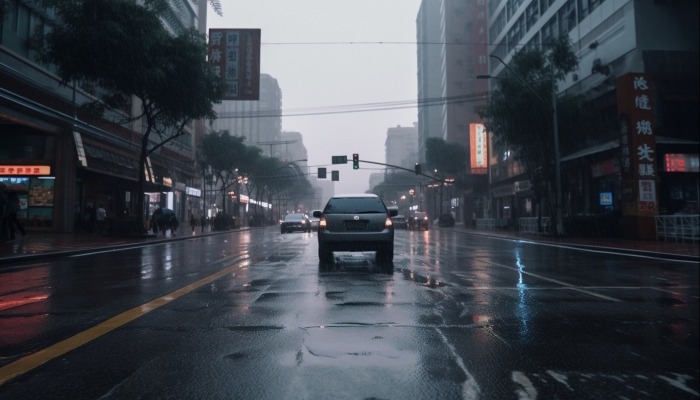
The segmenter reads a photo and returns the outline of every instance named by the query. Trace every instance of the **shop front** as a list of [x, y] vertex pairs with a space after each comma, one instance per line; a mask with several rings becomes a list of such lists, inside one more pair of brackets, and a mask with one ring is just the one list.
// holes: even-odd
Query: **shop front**
[[19, 198], [20, 209], [18, 213], [18, 218], [21, 224], [28, 230], [51, 230], [54, 222], [54, 195], [55, 177], [51, 175], [52, 167], [48, 165], [0, 165], [0, 183], [17, 189], [12, 190]]

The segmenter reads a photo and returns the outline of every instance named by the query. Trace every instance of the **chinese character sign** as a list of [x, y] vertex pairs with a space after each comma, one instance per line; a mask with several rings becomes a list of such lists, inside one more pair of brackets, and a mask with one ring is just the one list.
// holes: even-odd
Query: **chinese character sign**
[[485, 174], [487, 171], [488, 165], [488, 161], [487, 143], [488, 139], [484, 124], [470, 124], [470, 132], [471, 174]]
[[261, 29], [209, 29], [209, 63], [213, 66], [215, 73], [225, 82], [225, 90], [224, 97], [220, 100], [259, 100], [260, 52]]
[[650, 75], [643, 73], [629, 73], [617, 79], [617, 91], [618, 111], [620, 119], [620, 150], [621, 170], [624, 181], [638, 181], [640, 185], [632, 185], [637, 187], [636, 204], [636, 215], [656, 215], [657, 211], [655, 186], [658, 175], [657, 167], [658, 163], [657, 158], [653, 108], [653, 95]]
[[7, 176], [31, 176], [46, 175], [50, 175], [51, 171], [51, 166], [24, 165], [2, 165], [0, 168], [0, 175]]

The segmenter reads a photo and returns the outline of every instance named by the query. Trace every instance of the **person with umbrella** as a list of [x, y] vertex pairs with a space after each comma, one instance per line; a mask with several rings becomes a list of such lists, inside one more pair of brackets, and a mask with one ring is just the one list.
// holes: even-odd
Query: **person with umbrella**
[[28, 190], [24, 186], [15, 184], [16, 185], [11, 185], [3, 189], [3, 192], [7, 194], [7, 200], [8, 206], [5, 207], [5, 211], [2, 218], [3, 232], [5, 226], [9, 226], [10, 236], [10, 240], [15, 240], [15, 231], [19, 230], [23, 238], [27, 233], [21, 225], [17, 217], [17, 214], [20, 210], [19, 194], [27, 194]]

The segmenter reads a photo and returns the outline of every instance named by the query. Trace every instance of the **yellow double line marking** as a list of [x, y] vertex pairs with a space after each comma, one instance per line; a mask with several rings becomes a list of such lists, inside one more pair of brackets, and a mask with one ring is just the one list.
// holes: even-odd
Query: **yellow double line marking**
[[[0, 368], [0, 385], [47, 362], [87, 343], [172, 301], [235, 270], [245, 263], [238, 263], [223, 270], [161, 297], [122, 313], [94, 327], [84, 331], [56, 344], [13, 362]], [[237, 256], [232, 258], [239, 259], [246, 256]]]

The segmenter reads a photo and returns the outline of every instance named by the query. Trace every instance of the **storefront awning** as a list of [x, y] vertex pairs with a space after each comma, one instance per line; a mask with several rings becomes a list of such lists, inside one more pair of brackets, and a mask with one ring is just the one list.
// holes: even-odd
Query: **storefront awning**
[[[562, 158], [561, 159], [562, 162], [567, 161], [597, 153], [613, 149], [619, 147], [619, 140], [616, 139], [609, 142], [587, 148]], [[700, 142], [696, 141], [660, 136], [656, 136], [655, 140], [657, 144], [677, 144], [700, 145]]]
[[577, 152], [565, 157], [561, 158], [561, 162], [567, 161], [582, 157], [601, 152], [605, 151], [619, 147], [619, 140], [615, 138], [615, 140], [599, 145], [588, 148]]

